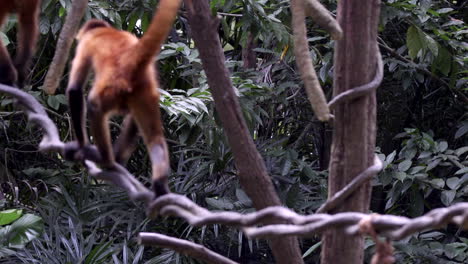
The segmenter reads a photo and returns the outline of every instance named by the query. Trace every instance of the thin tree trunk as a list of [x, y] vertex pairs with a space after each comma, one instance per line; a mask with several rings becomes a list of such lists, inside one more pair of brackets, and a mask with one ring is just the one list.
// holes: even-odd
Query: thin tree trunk
[[[281, 204], [267, 171], [263, 160], [257, 150], [253, 140], [250, 135], [241, 111], [240, 105], [231, 83], [228, 70], [225, 66], [225, 59], [218, 35], [219, 20], [210, 16], [209, 0], [185, 0], [188, 17], [195, 43], [198, 49], [214, 100], [216, 109], [220, 116], [225, 132], [234, 155], [235, 164], [239, 172], [240, 183], [253, 202], [254, 207], [258, 210], [267, 207]], [[297, 238], [293, 237], [271, 239], [270, 246], [277, 263], [303, 263], [300, 252]]]
[[68, 13], [64, 24], [60, 33], [54, 57], [47, 74], [44, 83], [43, 88], [46, 93], [51, 95], [55, 93], [56, 90], [59, 85], [67, 60], [70, 49], [79, 26], [79, 24], [84, 15], [88, 4], [88, 0], [74, 0], [71, 8]]
[[[380, 0], [366, 0], [364, 1], [339, 1], [337, 18], [344, 31], [344, 38], [336, 42], [334, 62], [335, 67], [334, 74], [334, 95], [366, 83], [373, 79], [376, 69], [376, 46], [377, 28], [380, 9]], [[362, 171], [373, 164], [375, 145], [376, 123], [376, 103], [375, 92], [370, 95], [356, 99], [337, 106], [335, 112], [335, 117], [330, 164], [329, 189], [329, 197], [341, 189]], [[323, 235], [322, 256], [322, 264], [347, 263], [352, 264], [363, 263], [363, 237], [347, 237], [342, 230], [330, 230]], [[334, 212], [353, 211], [368, 212], [371, 191], [371, 187], [368, 183], [363, 186], [361, 190], [352, 195], [343, 205], [337, 208]]]
[[242, 53], [243, 67], [247, 69], [250, 68], [256, 68], [256, 53], [253, 49], [255, 48], [255, 39], [251, 31], [250, 33], [249, 31], [248, 36], [246, 42], [242, 48]]

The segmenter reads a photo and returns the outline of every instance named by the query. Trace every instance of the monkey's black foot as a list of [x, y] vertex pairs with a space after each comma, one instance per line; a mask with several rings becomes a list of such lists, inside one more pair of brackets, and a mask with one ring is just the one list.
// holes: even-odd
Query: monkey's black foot
[[167, 179], [166, 177], [162, 178], [164, 179], [154, 180], [152, 186], [155, 196], [154, 194], [154, 199], [156, 199], [163, 195], [170, 193], [170, 191], [167, 183]]
[[17, 73], [15, 69], [5, 65], [0, 65], [0, 83], [10, 86], [12, 86], [16, 87], [17, 77], [18, 79]]
[[102, 160], [101, 156], [96, 146], [88, 144], [83, 147], [80, 147], [78, 142], [77, 141], [73, 141], [71, 142], [67, 142], [65, 146], [64, 152], [64, 156], [66, 160], [73, 161], [80, 161], [89, 160], [98, 163]]

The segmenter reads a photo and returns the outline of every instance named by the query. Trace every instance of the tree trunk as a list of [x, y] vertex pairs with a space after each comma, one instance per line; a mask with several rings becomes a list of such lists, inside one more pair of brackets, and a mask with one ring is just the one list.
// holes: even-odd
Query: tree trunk
[[253, 49], [255, 48], [255, 40], [253, 35], [252, 32], [249, 32], [248, 35], [246, 42], [242, 48], [242, 53], [243, 67], [246, 69], [251, 68], [255, 69], [256, 67], [256, 53]]
[[[253, 202], [254, 207], [258, 210], [267, 207], [281, 204], [267, 171], [263, 160], [257, 150], [253, 140], [250, 135], [240, 108], [239, 102], [231, 83], [228, 70], [225, 66], [225, 59], [218, 35], [219, 20], [211, 16], [208, 0], [185, 0], [188, 13], [188, 19], [196, 46], [197, 46], [214, 100], [216, 109], [219, 115], [232, 150], [241, 185]], [[277, 263], [303, 263], [300, 252], [297, 238], [293, 237], [271, 239], [270, 246]]]
[[[334, 62], [335, 67], [334, 74], [334, 95], [366, 83], [373, 79], [376, 69], [376, 46], [377, 28], [380, 9], [380, 0], [366, 0], [364, 1], [339, 1], [337, 18], [344, 31], [344, 38], [336, 42]], [[329, 198], [342, 188], [361, 172], [373, 164], [375, 145], [376, 123], [376, 103], [375, 93], [336, 106], [330, 164], [329, 187]], [[363, 263], [363, 237], [347, 237], [342, 230], [329, 230], [323, 236], [321, 263], [325, 264], [340, 263], [359, 264]], [[368, 212], [371, 191], [371, 187], [368, 182], [359, 191], [354, 194], [341, 206], [336, 209], [333, 213], [348, 211]]]
[[88, 0], [74, 0], [71, 8], [68, 13], [60, 34], [53, 59], [45, 79], [43, 87], [44, 91], [49, 95], [53, 95], [59, 85], [67, 60], [69, 52], [80, 23], [83, 17], [88, 5]]

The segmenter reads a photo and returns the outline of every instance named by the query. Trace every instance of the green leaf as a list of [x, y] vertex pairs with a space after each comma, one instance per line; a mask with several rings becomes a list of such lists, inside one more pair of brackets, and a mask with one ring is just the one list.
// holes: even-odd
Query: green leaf
[[404, 172], [408, 170], [411, 166], [412, 165], [412, 161], [410, 160], [404, 160], [404, 161], [398, 164], [398, 170], [402, 172]]
[[450, 189], [455, 190], [460, 186], [460, 179], [457, 177], [452, 177], [446, 180], [446, 184]]
[[466, 152], [468, 152], [468, 146], [464, 146], [466, 147], [462, 147], [455, 150], [455, 155], [458, 156], [459, 156], [465, 153]]
[[434, 67], [440, 71], [443, 74], [447, 76], [450, 72], [452, 64], [452, 55], [445, 47], [439, 46], [439, 52], [435, 59], [433, 63]]
[[443, 8], [436, 11], [436, 12], [440, 14], [443, 14], [448, 13], [454, 10], [453, 8]]
[[379, 176], [379, 178], [383, 186], [385, 186], [389, 184], [393, 181], [393, 172], [389, 171], [385, 170], [387, 171], [382, 172]]
[[3, 44], [4, 46], [8, 46], [9, 42], [10, 43], [9, 39], [6, 34], [5, 34], [2, 32], [0, 32], [0, 40]]
[[385, 161], [389, 164], [392, 163], [396, 155], [396, 151], [394, 150], [393, 152], [388, 155]]
[[58, 110], [60, 106], [60, 101], [54, 96], [48, 96], [47, 103], [47, 104], [55, 110]]
[[435, 57], [439, 56], [438, 55], [438, 44], [433, 38], [421, 31], [420, 31], [424, 36], [425, 44], [429, 49], [434, 56]]
[[414, 60], [417, 56], [419, 52], [425, 48], [425, 39], [421, 36], [420, 31], [417, 27], [413, 25], [408, 28], [406, 39], [406, 44], [408, 48], [408, 51], [410, 58]]
[[457, 130], [454, 137], [456, 138], [454, 139], [457, 139], [461, 137], [467, 133], [468, 131], [468, 124], [465, 124]]
[[220, 199], [212, 198], [207, 198], [204, 200], [208, 203], [207, 204], [219, 210], [230, 210], [234, 209], [234, 206], [232, 202], [225, 198], [218, 198]]
[[236, 191], [236, 196], [239, 201], [240, 202], [244, 205], [247, 206], [251, 206], [252, 204], [252, 202], [245, 192], [241, 189], [237, 188]]
[[394, 177], [402, 182], [407, 178], [407, 174], [404, 172], [396, 172], [393, 174], [393, 178]]
[[448, 146], [448, 143], [445, 141], [441, 141], [438, 145], [438, 151], [441, 152], [445, 152], [443, 151], [447, 150]]
[[441, 159], [439, 158], [434, 160], [426, 167], [426, 172], [432, 169], [438, 165], [441, 161]]
[[448, 191], [446, 190], [441, 193], [441, 201], [445, 206], [449, 206], [453, 201], [455, 197], [457, 191], [453, 190]]
[[304, 169], [303, 167], [302, 171], [309, 179], [316, 179], [318, 177], [317, 173], [308, 166], [304, 166]]
[[468, 172], [468, 167], [463, 167], [465, 168], [462, 168], [455, 172], [455, 175], [463, 174]]
[[0, 226], [9, 224], [20, 218], [23, 212], [19, 209], [9, 209], [11, 210], [0, 211]]
[[312, 246], [303, 254], [302, 258], [305, 258], [315, 251], [315, 250], [319, 248], [322, 243], [323, 242], [319, 242], [317, 243]]
[[445, 184], [444, 180], [440, 179], [434, 179], [430, 181], [430, 184], [435, 188], [440, 189], [444, 188]]
[[114, 251], [111, 247], [114, 241], [107, 241], [109, 242], [99, 244], [91, 250], [91, 251], [86, 257], [84, 261], [84, 264], [104, 263], [103, 262], [104, 259], [114, 253]]
[[284, 176], [286, 176], [289, 172], [291, 168], [292, 163], [291, 160], [287, 159], [286, 158], [284, 165], [282, 169], [281, 175]]
[[409, 169], [408, 173], [413, 175], [423, 170], [424, 168], [425, 170], [425, 166], [418, 166], [410, 168], [410, 171]]
[[429, 151], [423, 151], [418, 157], [418, 159], [421, 159], [425, 158], [430, 157], [433, 153]]
[[43, 227], [43, 223], [42, 218], [32, 214], [26, 214], [13, 223], [11, 226], [10, 234], [12, 234], [9, 240], [9, 247], [18, 248], [24, 248], [25, 244], [38, 237], [42, 233]]

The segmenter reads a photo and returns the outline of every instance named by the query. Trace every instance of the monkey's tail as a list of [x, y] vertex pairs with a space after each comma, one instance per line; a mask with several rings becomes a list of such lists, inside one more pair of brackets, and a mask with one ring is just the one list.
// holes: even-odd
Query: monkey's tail
[[154, 56], [160, 52], [162, 43], [165, 41], [172, 27], [181, 4], [182, 0], [160, 0], [158, 7], [152, 19], [150, 26], [138, 43], [136, 47], [133, 51], [133, 63], [135, 63], [138, 69], [138, 65], [145, 66], [151, 62], [154, 58]]

